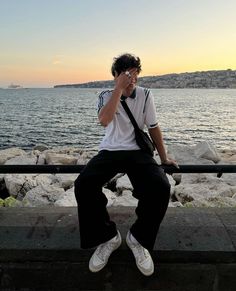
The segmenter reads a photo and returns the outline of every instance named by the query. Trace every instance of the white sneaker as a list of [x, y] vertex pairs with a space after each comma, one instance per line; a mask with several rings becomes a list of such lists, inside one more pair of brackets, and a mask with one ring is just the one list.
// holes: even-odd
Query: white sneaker
[[93, 254], [89, 262], [89, 268], [91, 272], [97, 272], [101, 270], [107, 263], [109, 258], [113, 251], [117, 249], [121, 244], [122, 240], [119, 232], [118, 230], [118, 234], [115, 237], [108, 241], [104, 243], [99, 245]]
[[141, 272], [143, 274], [146, 276], [149, 276], [153, 274], [154, 270], [154, 266], [153, 261], [150, 254], [148, 250], [143, 247], [142, 246], [133, 236], [129, 230], [126, 237], [126, 242], [129, 247], [132, 251], [134, 255], [136, 262], [136, 264], [138, 268]]

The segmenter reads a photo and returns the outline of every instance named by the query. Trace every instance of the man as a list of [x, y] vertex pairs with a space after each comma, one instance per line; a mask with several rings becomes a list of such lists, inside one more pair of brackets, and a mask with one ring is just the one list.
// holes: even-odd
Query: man
[[167, 209], [170, 195], [170, 185], [164, 171], [151, 156], [141, 151], [135, 141], [134, 128], [120, 101], [124, 97], [140, 128], [146, 125], [158, 151], [162, 164], [178, 166], [175, 161], [167, 158], [161, 131], [157, 121], [153, 97], [150, 90], [137, 86], [137, 77], [141, 70], [140, 58], [130, 54], [124, 54], [114, 59], [111, 70], [115, 81], [114, 89], [104, 91], [100, 94], [98, 102], [98, 117], [100, 122], [105, 128], [105, 135], [100, 145], [99, 153], [90, 160], [75, 182], [75, 193], [78, 205], [78, 209], [80, 228], [81, 248], [97, 247], [89, 262], [89, 269], [93, 272], [98, 272], [107, 264], [110, 254], [121, 245], [121, 236], [114, 222], [110, 220], [106, 207], [108, 201], [102, 190], [103, 185], [118, 173], [127, 173], [133, 187], [133, 196], [139, 200], [136, 210], [137, 219], [128, 232], [126, 239], [126, 243], [133, 253], [135, 258], [137, 267], [144, 275], [149, 276], [154, 272], [154, 265], [149, 251], [153, 249], [158, 229]]

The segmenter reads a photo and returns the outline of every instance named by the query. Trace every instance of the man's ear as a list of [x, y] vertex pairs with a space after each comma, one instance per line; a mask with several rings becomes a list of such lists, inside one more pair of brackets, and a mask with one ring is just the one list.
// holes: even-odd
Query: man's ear
[[115, 73], [114, 80], [116, 80], [118, 76], [118, 74], [116, 70]]

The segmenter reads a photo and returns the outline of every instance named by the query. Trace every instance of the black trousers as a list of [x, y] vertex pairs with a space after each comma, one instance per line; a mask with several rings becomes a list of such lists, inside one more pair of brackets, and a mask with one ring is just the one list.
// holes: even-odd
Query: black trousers
[[89, 248], [94, 247], [111, 239], [117, 234], [116, 224], [110, 219], [106, 206], [108, 201], [105, 195], [102, 191], [102, 187], [112, 178], [118, 173], [127, 173], [133, 188], [133, 196], [138, 199], [138, 204], [136, 210], [137, 219], [131, 227], [130, 230], [132, 234], [141, 245], [149, 250], [153, 249], [159, 227], [167, 209], [170, 195], [170, 184], [163, 170], [152, 157], [138, 150], [132, 151], [109, 151], [103, 150], [90, 160], [75, 182], [75, 194], [78, 206], [78, 211], [80, 230], [81, 248]]

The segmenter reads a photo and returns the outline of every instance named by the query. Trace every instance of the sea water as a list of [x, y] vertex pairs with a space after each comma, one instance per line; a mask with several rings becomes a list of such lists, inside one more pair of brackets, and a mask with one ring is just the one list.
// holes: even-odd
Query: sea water
[[[12, 147], [19, 147], [23, 149], [32, 149], [35, 145], [43, 144], [49, 147], [63, 147], [68, 146], [82, 148], [97, 148], [104, 133], [103, 127], [98, 123], [96, 107], [98, 95], [103, 89], [57, 88], [49, 88], [47, 89], [0, 89], [0, 149]], [[153, 94], [157, 111], [158, 121], [163, 133], [165, 144], [194, 145], [201, 141], [207, 140], [219, 148], [235, 148], [236, 142], [236, 89], [151, 89]]]

